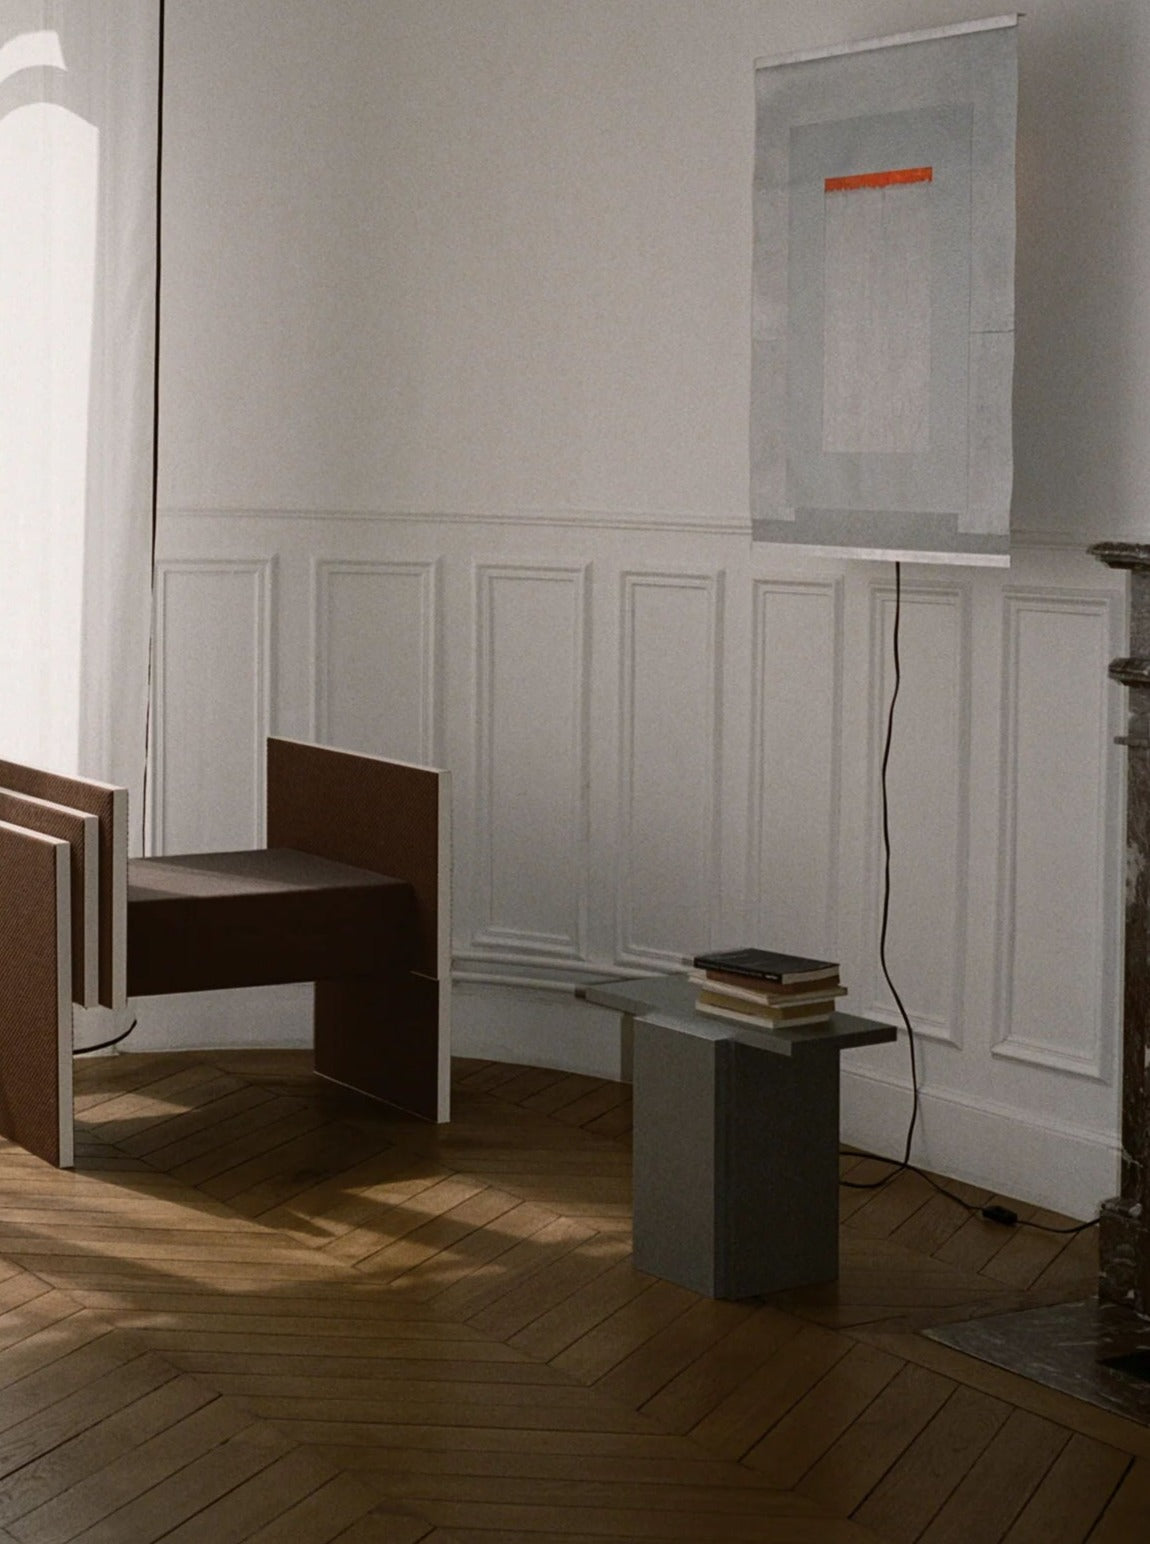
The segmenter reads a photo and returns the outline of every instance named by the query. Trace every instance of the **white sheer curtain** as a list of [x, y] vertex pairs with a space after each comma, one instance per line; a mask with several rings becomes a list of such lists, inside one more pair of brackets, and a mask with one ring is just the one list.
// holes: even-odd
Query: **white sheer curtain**
[[157, 97], [160, 39], [159, 0], [0, 0], [0, 755], [125, 784], [142, 813], [151, 586]]

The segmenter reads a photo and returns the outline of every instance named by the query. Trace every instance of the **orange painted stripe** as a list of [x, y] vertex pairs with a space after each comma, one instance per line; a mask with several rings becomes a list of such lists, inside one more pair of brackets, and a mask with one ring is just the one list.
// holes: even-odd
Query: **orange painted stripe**
[[824, 181], [826, 193], [927, 182], [933, 181], [933, 167], [925, 166], [864, 174], [828, 178]]

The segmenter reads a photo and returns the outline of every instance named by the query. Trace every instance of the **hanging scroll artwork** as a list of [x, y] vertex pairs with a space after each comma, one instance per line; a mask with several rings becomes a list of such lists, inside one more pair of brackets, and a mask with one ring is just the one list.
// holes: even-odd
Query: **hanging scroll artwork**
[[1017, 88], [1016, 16], [758, 62], [757, 71], [751, 486], [754, 539], [845, 556], [991, 564], [1009, 562], [1009, 519], [1013, 470], [1011, 404], [1013, 370], [1015, 129]]

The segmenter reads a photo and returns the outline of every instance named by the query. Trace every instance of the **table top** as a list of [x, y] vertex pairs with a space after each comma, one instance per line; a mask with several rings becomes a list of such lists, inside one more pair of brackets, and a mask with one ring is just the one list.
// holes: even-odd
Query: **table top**
[[580, 994], [587, 1002], [710, 1041], [732, 1040], [785, 1056], [838, 1052], [852, 1047], [894, 1041], [897, 1037], [896, 1027], [844, 1013], [834, 1013], [826, 1023], [797, 1028], [754, 1027], [701, 1013], [694, 1007], [698, 987], [684, 975], [643, 977], [589, 985], [580, 989]]

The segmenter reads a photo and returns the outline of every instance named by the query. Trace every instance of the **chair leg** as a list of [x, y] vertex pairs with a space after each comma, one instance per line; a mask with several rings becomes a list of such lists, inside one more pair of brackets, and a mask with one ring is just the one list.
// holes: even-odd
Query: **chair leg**
[[315, 988], [314, 1029], [315, 1071], [322, 1076], [429, 1121], [447, 1121], [448, 1049], [441, 1039], [440, 982], [405, 972], [375, 978], [317, 982]]

